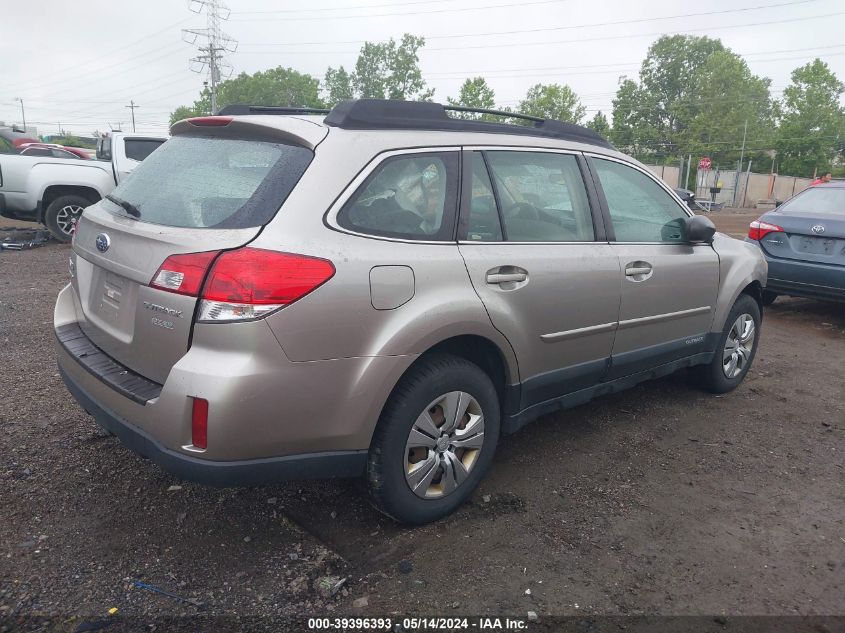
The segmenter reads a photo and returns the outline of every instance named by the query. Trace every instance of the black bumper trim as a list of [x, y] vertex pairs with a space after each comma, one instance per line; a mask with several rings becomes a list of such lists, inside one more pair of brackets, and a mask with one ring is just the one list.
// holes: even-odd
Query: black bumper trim
[[78, 363], [94, 376], [115, 390], [137, 403], [144, 405], [149, 401], [156, 398], [160, 395], [163, 386], [140, 375], [113, 359], [93, 344], [76, 323], [72, 323], [56, 328], [55, 333], [60, 343], [67, 353], [71, 355]]
[[59, 366], [61, 377], [71, 393], [79, 403], [102, 427], [116, 435], [127, 448], [150, 459], [163, 469], [183, 479], [219, 487], [262, 484], [291, 480], [343, 477], [356, 477], [363, 474], [367, 459], [367, 451], [342, 451], [305, 454], [281, 457], [233, 461], [213, 461], [200, 459], [165, 448], [149, 435], [101, 406]]

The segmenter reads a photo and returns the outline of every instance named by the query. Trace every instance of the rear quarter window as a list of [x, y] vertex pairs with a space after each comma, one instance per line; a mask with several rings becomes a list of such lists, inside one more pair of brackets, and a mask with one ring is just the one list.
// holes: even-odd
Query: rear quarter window
[[425, 241], [441, 241], [453, 239], [458, 185], [458, 152], [405, 153], [388, 158], [377, 167], [339, 213], [337, 219], [339, 226], [356, 232], [376, 236]]
[[[308, 148], [286, 143], [204, 137], [177, 136], [172, 138], [140, 165], [113, 191], [112, 196], [133, 205], [139, 212], [138, 220], [160, 225], [191, 228], [244, 228], [261, 226], [270, 221], [306, 170], [314, 155]], [[123, 214], [123, 208], [106, 199], [107, 208], [114, 213]]]

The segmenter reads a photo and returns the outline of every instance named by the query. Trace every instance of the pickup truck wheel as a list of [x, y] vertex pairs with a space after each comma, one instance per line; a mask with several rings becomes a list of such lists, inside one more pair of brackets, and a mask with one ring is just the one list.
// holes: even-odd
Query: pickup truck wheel
[[449, 355], [437, 355], [423, 360], [403, 377], [386, 404], [375, 431], [369, 453], [366, 475], [371, 500], [378, 510], [402, 523], [416, 525], [436, 520], [452, 512], [469, 497], [492, 462], [499, 434], [499, 405], [497, 393], [491, 380], [478, 366], [464, 359]]
[[52, 236], [60, 242], [70, 242], [75, 225], [81, 216], [84, 208], [90, 205], [91, 201], [81, 196], [75, 195], [65, 195], [57, 198], [50, 203], [45, 212], [45, 223]]

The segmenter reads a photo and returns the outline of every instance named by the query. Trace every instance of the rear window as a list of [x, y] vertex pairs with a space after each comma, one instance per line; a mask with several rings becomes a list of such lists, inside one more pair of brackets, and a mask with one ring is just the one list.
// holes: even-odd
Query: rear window
[[157, 139], [125, 139], [125, 153], [128, 158], [139, 162], [144, 160], [165, 141]]
[[803, 214], [824, 214], [845, 215], [845, 188], [837, 187], [816, 186], [808, 189], [786, 202], [777, 209], [778, 212], [785, 212]]
[[[133, 171], [110, 195], [116, 199], [135, 207], [140, 221], [167, 226], [193, 228], [242, 228], [262, 226], [272, 218], [303, 174], [313, 157], [313, 152], [300, 146], [275, 142], [199, 137], [177, 136], [172, 138]], [[127, 213], [120, 205], [106, 200], [107, 208], [118, 215]]]

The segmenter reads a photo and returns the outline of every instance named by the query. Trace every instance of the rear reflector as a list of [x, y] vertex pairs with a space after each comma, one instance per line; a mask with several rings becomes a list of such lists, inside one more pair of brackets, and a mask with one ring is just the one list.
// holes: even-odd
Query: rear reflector
[[758, 219], [750, 223], [748, 235], [750, 239], [758, 241], [768, 234], [774, 232], [784, 232], [783, 228], [777, 225], [762, 221]]
[[191, 124], [197, 126], [212, 126], [216, 127], [227, 126], [234, 119], [229, 116], [208, 116], [206, 117], [193, 117], [186, 120]]
[[197, 448], [203, 449], [207, 449], [207, 431], [208, 409], [208, 401], [200, 398], [193, 398], [192, 413], [192, 445]]
[[158, 270], [150, 285], [159, 289], [184, 295], [197, 296], [209, 266], [220, 251], [208, 251], [210, 252], [193, 253], [169, 256]]

